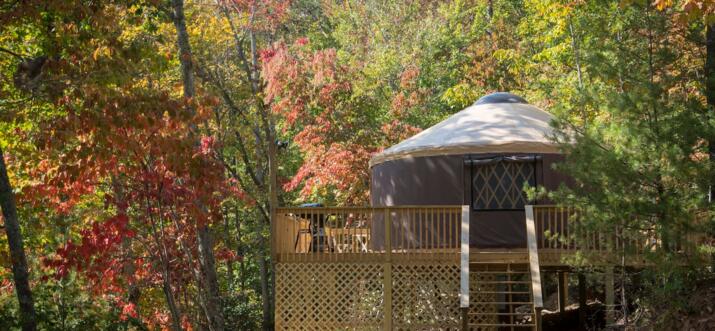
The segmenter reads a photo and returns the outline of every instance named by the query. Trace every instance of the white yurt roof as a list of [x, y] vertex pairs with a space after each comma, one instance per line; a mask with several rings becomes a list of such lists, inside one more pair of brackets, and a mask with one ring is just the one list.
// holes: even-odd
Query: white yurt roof
[[529, 104], [523, 99], [515, 95], [504, 92], [491, 94], [481, 98], [473, 105], [451, 116], [445, 120], [393, 146], [374, 156], [370, 161], [370, 167], [387, 161], [405, 158], [442, 155], [489, 153], [559, 153], [558, 146], [546, 138], [553, 132], [549, 124], [553, 117], [549, 113]]

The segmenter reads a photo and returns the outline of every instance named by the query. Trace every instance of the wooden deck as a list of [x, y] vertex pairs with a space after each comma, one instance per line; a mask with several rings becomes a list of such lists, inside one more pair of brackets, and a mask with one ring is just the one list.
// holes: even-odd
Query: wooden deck
[[[523, 248], [505, 249], [485, 249], [463, 245], [462, 229], [469, 230], [469, 212], [462, 213], [462, 206], [399, 206], [401, 207], [278, 208], [272, 231], [272, 252], [276, 267], [276, 329], [319, 329], [324, 330], [347, 329], [376, 330], [411, 329], [512, 329], [537, 328], [543, 301], [541, 289], [541, 269], [561, 269], [567, 267], [565, 260], [577, 253], [601, 257], [605, 266], [619, 260], [618, 252], [629, 251], [626, 265], [637, 266], [645, 264], [644, 253], [658, 245], [657, 237], [642, 236], [648, 240], [632, 240], [625, 236], [606, 238], [596, 233], [573, 233], [572, 220], [576, 210], [552, 206], [526, 206], [525, 224], [528, 239]], [[468, 306], [460, 308], [462, 297], [467, 298]]]

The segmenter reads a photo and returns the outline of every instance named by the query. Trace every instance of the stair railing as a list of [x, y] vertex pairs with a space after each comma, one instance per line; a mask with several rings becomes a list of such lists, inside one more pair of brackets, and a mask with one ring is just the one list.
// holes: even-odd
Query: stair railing
[[541, 331], [541, 312], [543, 308], [543, 295], [541, 281], [536, 229], [534, 219], [534, 210], [533, 205], [525, 205], [525, 211], [527, 242], [527, 246], [529, 258], [529, 265], [533, 298], [535, 322], [537, 330]]

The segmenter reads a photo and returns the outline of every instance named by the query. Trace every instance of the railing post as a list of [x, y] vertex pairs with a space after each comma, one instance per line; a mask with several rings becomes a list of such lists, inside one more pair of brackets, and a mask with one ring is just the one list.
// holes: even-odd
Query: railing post
[[541, 284], [539, 258], [538, 253], [537, 239], [535, 227], [534, 214], [533, 206], [528, 204], [525, 208], [526, 221], [527, 243], [529, 258], [529, 262], [532, 288], [535, 318], [537, 330], [541, 330], [541, 311], [543, 308], [543, 297]]
[[384, 277], [384, 315], [384, 330], [392, 330], [392, 264], [391, 253], [392, 249], [391, 236], [391, 226], [392, 228], [391, 211], [388, 207], [384, 209], [385, 215], [385, 244]]
[[558, 304], [559, 312], [563, 314], [566, 310], [568, 294], [568, 273], [565, 271], [558, 271], [558, 300], [559, 298]]
[[610, 265], [606, 267], [605, 280], [605, 286], [606, 326], [608, 327], [614, 324], [616, 319], [615, 313], [614, 272], [614, 267]]
[[470, 218], [470, 205], [462, 205], [461, 225], [460, 264], [460, 309], [462, 320], [462, 330], [469, 330], [468, 324], [469, 296], [469, 232]]

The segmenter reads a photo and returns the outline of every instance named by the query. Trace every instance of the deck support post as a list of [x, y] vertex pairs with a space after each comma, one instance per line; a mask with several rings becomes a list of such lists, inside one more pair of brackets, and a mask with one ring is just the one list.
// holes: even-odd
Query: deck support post
[[586, 311], [587, 307], [586, 300], [586, 283], [585, 276], [582, 272], [578, 272], [578, 289], [579, 311], [579, 329], [584, 331], [587, 329], [586, 322]]
[[614, 270], [612, 266], [607, 266], [606, 270], [605, 279], [605, 292], [606, 322], [606, 326], [613, 325], [615, 322], [615, 307], [614, 274]]
[[565, 271], [558, 271], [558, 307], [560, 313], [564, 313], [566, 309], [568, 297], [568, 273]]
[[384, 294], [384, 325], [384, 330], [392, 330], [392, 264], [391, 253], [392, 249], [391, 240], [392, 242], [391, 229], [392, 225], [391, 212], [390, 208], [385, 208], [385, 257], [383, 278]]
[[541, 331], [543, 330], [542, 321], [542, 312], [543, 308], [542, 307], [539, 307], [535, 308], [535, 325], [536, 331]]
[[383, 313], [384, 319], [383, 323], [384, 327], [383, 330], [392, 330], [392, 266], [390, 262], [386, 262], [384, 265], [384, 315]]
[[468, 323], [469, 299], [469, 254], [469, 236], [470, 214], [470, 205], [462, 205], [461, 225], [460, 248], [460, 309], [462, 321], [461, 329], [465, 331], [469, 329]]

